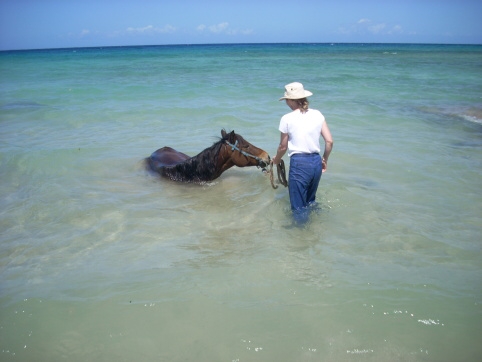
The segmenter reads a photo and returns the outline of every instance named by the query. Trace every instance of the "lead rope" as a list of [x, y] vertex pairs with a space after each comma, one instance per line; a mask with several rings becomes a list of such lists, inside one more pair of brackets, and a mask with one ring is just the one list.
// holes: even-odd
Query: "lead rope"
[[273, 164], [271, 162], [270, 167], [269, 173], [270, 179], [270, 181], [273, 189], [277, 189], [278, 187], [278, 186], [274, 184], [273, 168]]
[[[277, 174], [279, 183], [286, 187], [288, 186], [288, 181], [287, 183], [286, 176], [285, 165], [283, 160], [282, 159], [280, 163], [276, 165], [277, 167]], [[273, 188], [273, 189], [277, 189], [279, 187], [278, 186], [274, 184], [274, 179], [273, 164], [270, 164], [270, 172], [269, 170], [270, 176], [270, 181]]]

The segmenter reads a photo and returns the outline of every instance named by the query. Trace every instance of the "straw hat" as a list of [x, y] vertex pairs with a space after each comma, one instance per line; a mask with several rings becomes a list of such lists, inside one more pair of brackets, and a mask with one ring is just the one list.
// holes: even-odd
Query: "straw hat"
[[309, 91], [305, 90], [302, 84], [298, 82], [292, 82], [294, 83], [287, 84], [285, 87], [286, 90], [283, 97], [279, 99], [280, 101], [286, 99], [301, 99], [313, 95], [313, 93]]

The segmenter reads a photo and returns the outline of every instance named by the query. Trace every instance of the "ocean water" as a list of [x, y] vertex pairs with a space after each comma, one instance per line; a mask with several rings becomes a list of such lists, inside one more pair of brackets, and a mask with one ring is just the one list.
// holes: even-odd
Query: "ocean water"
[[[0, 361], [479, 361], [482, 357], [482, 59], [482, 46], [350, 44], [260, 44], [102, 48], [0, 52]], [[317, 195], [320, 207], [304, 228], [292, 227], [287, 188], [271, 189], [269, 178], [256, 168], [231, 168], [215, 181], [201, 185], [181, 184], [159, 179], [146, 171], [141, 160], [164, 145], [194, 156], [219, 138], [221, 129], [233, 130], [273, 156], [279, 143], [278, 119], [290, 109], [277, 99], [283, 94], [283, 85], [298, 80], [314, 93], [310, 105], [324, 113], [336, 143]]]

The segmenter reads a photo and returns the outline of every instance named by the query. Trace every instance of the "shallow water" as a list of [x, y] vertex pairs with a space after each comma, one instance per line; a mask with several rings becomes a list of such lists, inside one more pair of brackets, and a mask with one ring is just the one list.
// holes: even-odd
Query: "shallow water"
[[[2, 231], [0, 253], [0, 360], [191, 361], [476, 361], [482, 354], [480, 343], [482, 315], [481, 215], [482, 105], [482, 47], [476, 46], [366, 45], [285, 45], [280, 44], [79, 49], [0, 53], [0, 225]], [[304, 228], [293, 227], [286, 188], [272, 189], [268, 178], [258, 168], [230, 169], [214, 182], [201, 185], [180, 184], [156, 178], [144, 169], [142, 159], [165, 144], [193, 156], [216, 141], [222, 128], [238, 132], [255, 145], [273, 154], [277, 147], [279, 118], [289, 109], [279, 100], [285, 83], [298, 80], [314, 93], [310, 104], [324, 113], [335, 139], [335, 147], [318, 193], [319, 208]]]

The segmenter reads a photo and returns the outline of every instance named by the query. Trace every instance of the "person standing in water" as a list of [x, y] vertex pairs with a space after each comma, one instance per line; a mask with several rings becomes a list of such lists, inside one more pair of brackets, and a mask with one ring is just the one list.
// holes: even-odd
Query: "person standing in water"
[[[329, 158], [333, 145], [333, 140], [325, 118], [320, 111], [309, 108], [308, 97], [314, 94], [309, 91], [305, 90], [302, 84], [297, 82], [286, 85], [284, 95], [280, 100], [285, 100], [291, 111], [282, 117], [279, 124], [280, 140], [276, 155], [272, 160], [273, 165], [279, 164], [287, 150], [290, 158], [289, 179], [289, 193], [291, 208], [297, 221], [302, 223], [307, 221], [309, 207], [314, 205], [317, 191], [322, 172], [326, 172]], [[320, 136], [324, 139], [324, 152], [321, 157]]]

